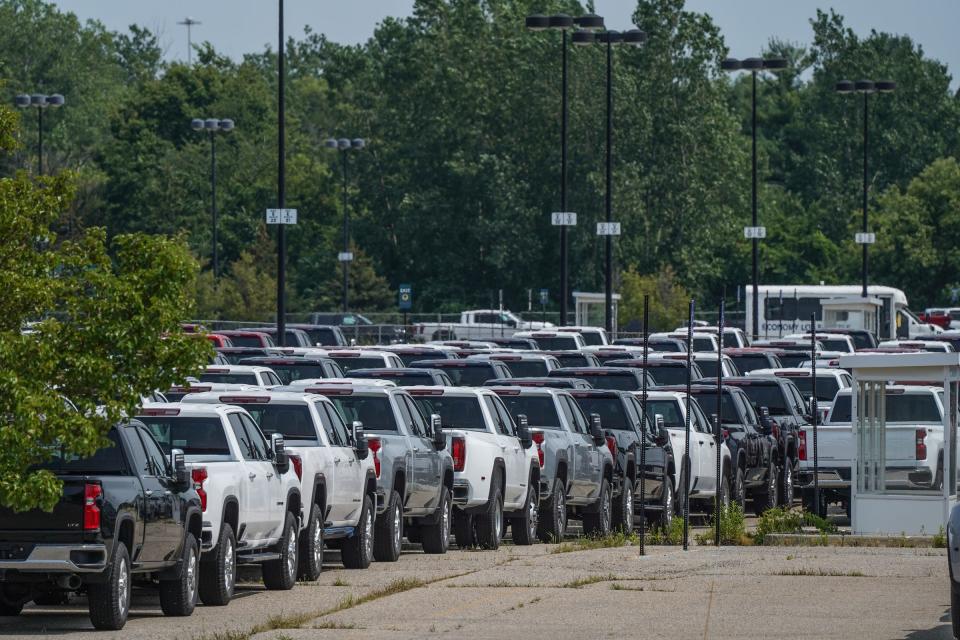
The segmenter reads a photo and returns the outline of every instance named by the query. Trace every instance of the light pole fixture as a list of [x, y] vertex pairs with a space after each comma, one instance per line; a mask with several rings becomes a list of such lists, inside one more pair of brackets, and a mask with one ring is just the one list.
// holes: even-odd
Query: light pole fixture
[[209, 133], [210, 147], [210, 176], [211, 198], [212, 242], [211, 258], [214, 280], [219, 276], [218, 249], [218, 218], [216, 202], [216, 157], [215, 134], [219, 132], [228, 133], [236, 127], [233, 119], [216, 119], [212, 118], [205, 119], [196, 118], [191, 120], [191, 128], [195, 131], [204, 131]]
[[[278, 209], [283, 210], [286, 205], [285, 170], [285, 49], [284, 26], [284, 0], [278, 0], [278, 123], [278, 164], [277, 191]], [[277, 231], [278, 265], [276, 302], [277, 306], [277, 333], [278, 345], [282, 347], [286, 346], [286, 324], [285, 320], [286, 306], [285, 286], [286, 276], [286, 246], [285, 225], [279, 223]]]
[[865, 80], [853, 81], [843, 80], [836, 83], [835, 92], [842, 94], [850, 94], [859, 93], [863, 95], [863, 173], [862, 196], [862, 232], [854, 237], [856, 242], [862, 246], [862, 298], [868, 297], [868, 247], [875, 241], [875, 237], [868, 232], [868, 144], [869, 140], [868, 117], [869, 95], [873, 93], [892, 93], [896, 88], [896, 83], [888, 80], [881, 81]]
[[561, 90], [561, 153], [560, 208], [563, 215], [556, 217], [560, 227], [560, 313], [559, 326], [566, 326], [568, 298], [567, 239], [567, 228], [573, 216], [567, 216], [567, 151], [568, 109], [568, 95], [567, 32], [575, 27], [585, 30], [599, 30], [604, 28], [604, 19], [596, 14], [586, 14], [575, 18], [565, 14], [548, 15], [527, 15], [525, 22], [526, 28], [531, 31], [557, 30], [561, 32], [561, 53], [562, 67]]
[[187, 30], [188, 50], [188, 66], [192, 65], [192, 27], [203, 23], [189, 16], [182, 21], [177, 22], [178, 25], [185, 26]]
[[17, 94], [14, 99], [14, 103], [18, 108], [25, 109], [31, 107], [37, 109], [38, 119], [38, 137], [37, 170], [37, 175], [43, 175], [43, 113], [48, 108], [59, 108], [65, 104], [65, 99], [63, 95], [59, 94], [45, 95], [47, 94]]
[[751, 72], [752, 90], [751, 106], [752, 154], [752, 193], [751, 198], [752, 226], [745, 231], [745, 236], [752, 240], [752, 324], [751, 331], [752, 339], [756, 340], [759, 336], [758, 299], [759, 261], [759, 240], [766, 235], [765, 228], [758, 226], [758, 190], [757, 167], [757, 75], [765, 71], [776, 72], [786, 69], [788, 65], [787, 60], [782, 58], [749, 58], [741, 60], [733, 58], [728, 58], [721, 61], [721, 69], [731, 72], [742, 70]]
[[330, 138], [325, 141], [325, 147], [341, 152], [342, 168], [342, 192], [343, 214], [343, 251], [339, 254], [338, 259], [342, 265], [343, 284], [342, 295], [342, 309], [344, 313], [348, 312], [349, 299], [348, 294], [349, 272], [349, 263], [353, 261], [354, 257], [349, 245], [349, 217], [347, 183], [347, 151], [364, 149], [367, 141], [362, 138]]
[[612, 71], [613, 61], [612, 50], [614, 45], [624, 44], [639, 47], [645, 43], [647, 34], [639, 29], [632, 29], [625, 32], [579, 30], [573, 33], [572, 39], [575, 45], [588, 45], [596, 43], [606, 44], [606, 180], [605, 213], [606, 225], [598, 225], [598, 233], [605, 236], [605, 330], [612, 335], [613, 329], [613, 309], [612, 242], [614, 235], [619, 235], [619, 229], [613, 224], [612, 213], [612, 159], [613, 137], [613, 86]]

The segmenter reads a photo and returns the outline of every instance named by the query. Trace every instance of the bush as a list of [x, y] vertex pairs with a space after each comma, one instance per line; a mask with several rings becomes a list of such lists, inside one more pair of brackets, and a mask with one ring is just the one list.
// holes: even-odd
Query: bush
[[836, 526], [815, 514], [803, 511], [786, 510], [778, 507], [769, 510], [760, 517], [754, 539], [757, 544], [763, 544], [765, 536], [772, 533], [779, 533], [794, 534], [802, 532], [803, 527], [809, 526], [815, 527], [821, 535], [833, 534], [837, 532]]
[[682, 544], [683, 538], [683, 521], [682, 517], [676, 517], [671, 520], [670, 525], [665, 529], [658, 527], [653, 529], [650, 533], [646, 543], [653, 545], [678, 545]]
[[[722, 545], [746, 545], [752, 543], [746, 533], [745, 528], [744, 512], [738, 504], [734, 503], [720, 510], [720, 541]], [[714, 525], [712, 521], [710, 531], [695, 535], [696, 544], [702, 545], [713, 544], [714, 538]]]

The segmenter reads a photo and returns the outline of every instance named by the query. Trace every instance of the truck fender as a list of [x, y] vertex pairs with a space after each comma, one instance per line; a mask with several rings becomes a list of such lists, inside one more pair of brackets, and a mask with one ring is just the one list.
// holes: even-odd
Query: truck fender
[[[313, 492], [311, 496], [311, 504], [308, 510], [304, 508], [304, 518], [308, 517], [312, 510], [314, 504], [318, 504], [322, 510], [321, 517], [322, 524], [326, 522], [329, 510], [329, 507], [326, 494], [326, 486], [325, 475], [321, 472], [316, 473], [312, 484], [313, 488]], [[317, 503], [317, 497], [323, 495], [321, 503]]]
[[303, 506], [301, 500], [301, 495], [299, 489], [295, 488], [291, 488], [288, 492], [286, 500], [286, 511], [292, 512], [297, 521], [297, 530], [298, 532], [303, 521]]
[[236, 505], [237, 513], [237, 521], [231, 525], [234, 530], [234, 534], [239, 539], [241, 526], [244, 524], [241, 520], [240, 516], [239, 501], [234, 495], [227, 495], [223, 501], [221, 511], [221, 524], [225, 519], [225, 515], [227, 512], [228, 505]]
[[[506, 477], [505, 464], [504, 460], [498, 456], [494, 461], [492, 472], [492, 474], [500, 473], [503, 480], [501, 491], [505, 492]], [[494, 485], [492, 481], [493, 476], [491, 474], [491, 479], [490, 488], [488, 494], [488, 504], [493, 498], [493, 491]]]
[[184, 528], [176, 556], [175, 562], [157, 573], [157, 578], [163, 580], [179, 579], [183, 570], [183, 559], [184, 545], [187, 533], [192, 533], [198, 546], [198, 562], [199, 560], [199, 554], [200, 536], [202, 529], [202, 514], [197, 506], [190, 506], [187, 510], [184, 519]]
[[130, 522], [131, 532], [129, 541], [131, 544], [129, 551], [131, 562], [136, 562], [143, 542], [143, 528], [142, 523], [138, 523], [131, 512], [126, 512], [118, 516], [114, 526], [112, 543], [110, 546], [110, 555], [112, 559], [118, 545], [121, 541], [121, 530], [126, 522]]

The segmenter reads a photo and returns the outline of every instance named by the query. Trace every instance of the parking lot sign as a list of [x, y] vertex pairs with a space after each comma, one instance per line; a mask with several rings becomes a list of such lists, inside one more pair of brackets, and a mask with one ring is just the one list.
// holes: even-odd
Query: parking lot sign
[[762, 226], [755, 227], [744, 227], [744, 237], [747, 239], [764, 239], [766, 236], [766, 228]]
[[554, 226], [577, 226], [577, 214], [573, 212], [553, 212], [551, 215], [551, 224]]
[[875, 233], [865, 233], [859, 232], [855, 234], [855, 240], [856, 244], [874, 244], [876, 241], [876, 237]]
[[401, 284], [399, 287], [399, 309], [403, 311], [411, 310], [412, 306], [412, 286], [408, 284]]
[[545, 288], [541, 288], [539, 292], [539, 298], [541, 306], [547, 306], [549, 299], [549, 290]]
[[297, 225], [297, 209], [266, 209], [266, 223], [270, 225], [275, 225], [279, 224], [286, 225]]

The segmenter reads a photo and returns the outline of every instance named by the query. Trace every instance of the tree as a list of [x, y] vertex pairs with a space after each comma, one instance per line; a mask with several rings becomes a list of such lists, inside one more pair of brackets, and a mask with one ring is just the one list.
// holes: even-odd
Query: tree
[[[370, 257], [354, 245], [350, 245], [355, 259], [350, 263], [348, 285], [349, 306], [354, 309], [374, 312], [392, 310], [396, 307], [396, 298], [386, 279], [378, 274]], [[316, 292], [316, 298], [311, 298], [311, 290], [306, 290], [304, 299], [299, 303], [303, 310], [324, 310], [339, 309], [342, 303], [343, 284], [341, 266], [338, 264], [330, 270], [331, 275], [324, 281], [320, 290]]]
[[[87, 456], [109, 442], [104, 438], [111, 425], [135, 412], [142, 394], [180, 382], [206, 362], [211, 350], [207, 341], [183, 334], [178, 323], [189, 314], [190, 293], [197, 268], [182, 239], [140, 234], [117, 235], [108, 243], [104, 229], [91, 228], [69, 241], [61, 241], [50, 231], [72, 199], [75, 176], [66, 174], [34, 182], [23, 171], [10, 178], [0, 178], [0, 269], [5, 294], [0, 298], [0, 415], [4, 416], [0, 434], [0, 504], [22, 510], [37, 507], [51, 509], [60, 497], [60, 480], [38, 466], [55, 454]], [[0, 146], [9, 153], [14, 119], [8, 108], [0, 106]]]
[[621, 297], [618, 315], [618, 326], [625, 327], [629, 324], [642, 326], [644, 296], [649, 295], [649, 327], [643, 327], [644, 331], [671, 330], [683, 324], [687, 316], [690, 294], [678, 281], [677, 276], [672, 267], [666, 265], [654, 274], [640, 274], [632, 267], [622, 274]]

